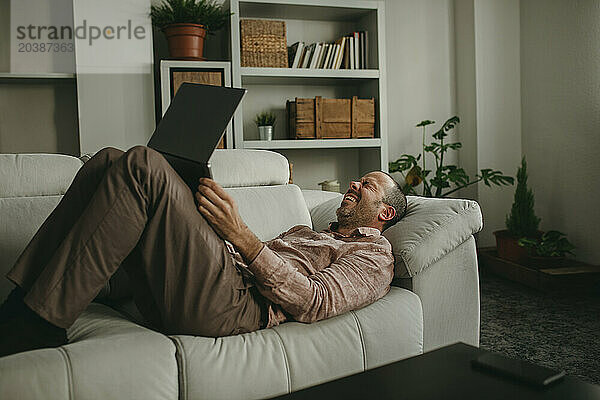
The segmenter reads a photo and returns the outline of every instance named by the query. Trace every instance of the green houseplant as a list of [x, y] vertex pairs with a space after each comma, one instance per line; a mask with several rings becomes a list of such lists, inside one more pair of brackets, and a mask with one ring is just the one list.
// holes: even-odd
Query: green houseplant
[[[436, 122], [429, 120], [422, 121], [415, 127], [422, 127], [422, 153], [417, 156], [404, 154], [397, 160], [389, 163], [389, 173], [400, 172], [404, 178], [403, 190], [405, 194], [418, 195], [417, 187], [422, 184], [420, 194], [427, 197], [445, 197], [465, 187], [481, 182], [488, 186], [495, 185], [512, 185], [514, 181], [512, 177], [503, 175], [502, 171], [490, 169], [482, 169], [473, 179], [461, 168], [454, 165], [444, 165], [444, 155], [451, 150], [456, 151], [462, 147], [461, 142], [446, 143], [447, 138], [451, 132], [460, 121], [456, 115], [444, 122], [440, 129], [432, 135], [434, 141], [426, 145], [426, 127]], [[425, 157], [427, 152], [434, 156], [434, 168], [427, 169]]]
[[215, 0], [164, 0], [161, 4], [151, 6], [151, 14], [152, 24], [163, 32], [167, 38], [169, 47], [169, 53], [172, 58], [198, 60], [204, 60], [203, 53], [205, 36], [223, 27], [231, 14], [223, 5], [219, 5]]
[[258, 114], [257, 114], [255, 118], [255, 122], [258, 128], [260, 140], [272, 140], [273, 136], [273, 127], [276, 121], [276, 118], [274, 114], [270, 112], [263, 112]]
[[523, 156], [521, 164], [517, 171], [517, 184], [510, 213], [506, 218], [506, 229], [493, 232], [496, 238], [498, 256], [500, 257], [521, 264], [526, 263], [528, 259], [528, 253], [527, 249], [519, 245], [518, 240], [523, 237], [535, 239], [541, 235], [538, 230], [540, 219], [535, 215], [534, 206], [535, 202], [534, 195], [527, 182], [528, 178], [526, 158]]
[[519, 245], [532, 250], [533, 254], [529, 258], [529, 265], [539, 268], [542, 267], [558, 267], [563, 266], [564, 261], [567, 254], [575, 255], [572, 250], [576, 247], [567, 239], [565, 234], [555, 230], [551, 230], [544, 233], [538, 238], [534, 238], [524, 237], [518, 240]]

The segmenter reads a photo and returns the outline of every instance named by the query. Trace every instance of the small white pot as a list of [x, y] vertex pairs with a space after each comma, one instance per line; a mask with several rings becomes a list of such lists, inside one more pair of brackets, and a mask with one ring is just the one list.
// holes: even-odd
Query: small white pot
[[260, 140], [267, 141], [272, 140], [273, 136], [273, 126], [258, 126]]

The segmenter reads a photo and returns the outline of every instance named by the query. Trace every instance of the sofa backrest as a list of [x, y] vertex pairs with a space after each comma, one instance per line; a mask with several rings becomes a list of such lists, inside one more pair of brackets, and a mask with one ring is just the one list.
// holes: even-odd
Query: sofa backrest
[[21, 252], [46, 218], [59, 202], [69, 186], [82, 163], [79, 159], [71, 156], [51, 154], [0, 154], [0, 301], [5, 298], [12, 285], [4, 276], [12, 267]]
[[[43, 222], [60, 201], [83, 162], [78, 158], [66, 155], [48, 154], [0, 154], [0, 302], [4, 299], [13, 285], [3, 277], [12, 267], [20, 254]], [[297, 224], [312, 226], [309, 213], [300, 190], [296, 185], [287, 184], [289, 177], [288, 159], [279, 154], [267, 151], [249, 150], [221, 150], [216, 152], [211, 160], [214, 177], [235, 199], [243, 219], [254, 233], [262, 240], [268, 240]]]
[[212, 168], [214, 179], [230, 193], [235, 200], [242, 217], [251, 230], [262, 240], [268, 240], [296, 225], [303, 225], [312, 226], [309, 212], [300, 189], [295, 185], [287, 183], [289, 179], [289, 167], [288, 160], [281, 154], [263, 150], [216, 150], [211, 159]]

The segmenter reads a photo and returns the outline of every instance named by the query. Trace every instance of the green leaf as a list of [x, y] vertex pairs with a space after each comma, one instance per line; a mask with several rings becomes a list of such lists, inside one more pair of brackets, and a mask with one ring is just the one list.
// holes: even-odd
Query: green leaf
[[408, 170], [417, 165], [418, 160], [420, 159], [420, 154], [417, 158], [411, 155], [403, 154], [398, 160], [389, 163], [389, 168], [390, 172], [400, 172]]
[[439, 140], [444, 138], [445, 137], [449, 135], [445, 132], [447, 132], [455, 128], [455, 127], [460, 121], [459, 117], [455, 116], [453, 116], [447, 120], [437, 132], [433, 134], [434, 138]]
[[428, 125], [433, 124], [436, 122], [434, 121], [428, 120], [424, 120], [415, 126], [418, 127], [424, 127]]
[[449, 181], [453, 183], [458, 186], [464, 186], [468, 184], [470, 180], [469, 176], [466, 173], [463, 168], [459, 168], [454, 166], [447, 166], [450, 167], [448, 172], [447, 174]]
[[192, 23], [204, 25], [209, 33], [220, 29], [228, 22], [229, 18], [232, 13], [227, 10], [223, 4], [219, 4], [214, 0], [164, 0], [160, 4], [151, 6], [151, 10], [150, 15], [152, 20], [152, 24], [162, 30], [169, 25], [177, 23]]

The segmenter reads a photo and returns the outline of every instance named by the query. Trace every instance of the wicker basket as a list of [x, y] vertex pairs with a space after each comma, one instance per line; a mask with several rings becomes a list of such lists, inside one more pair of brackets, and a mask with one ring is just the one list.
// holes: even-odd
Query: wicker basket
[[283, 68], [288, 67], [286, 28], [284, 21], [264, 20], [242, 19], [240, 22], [241, 46], [241, 67], [279, 67]]

